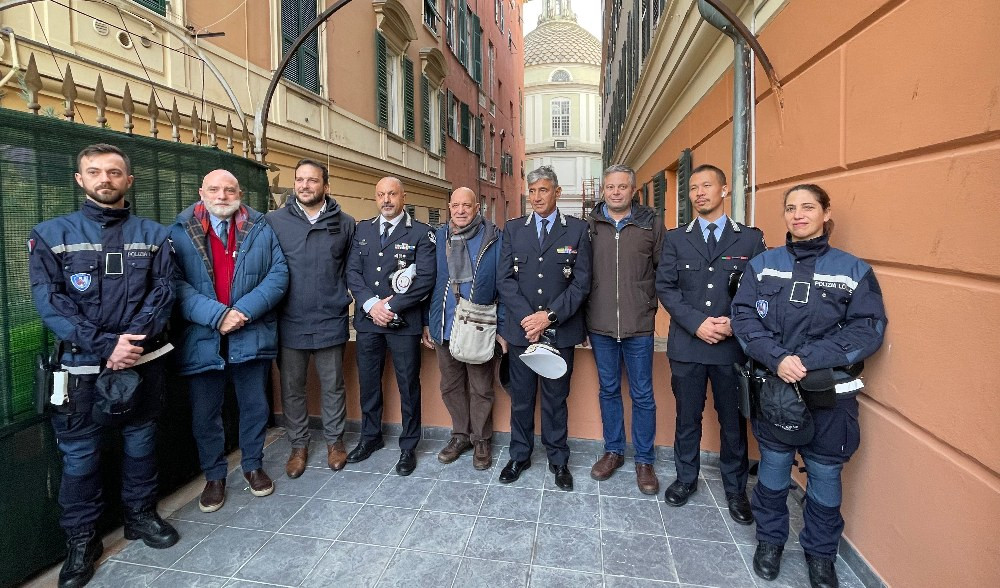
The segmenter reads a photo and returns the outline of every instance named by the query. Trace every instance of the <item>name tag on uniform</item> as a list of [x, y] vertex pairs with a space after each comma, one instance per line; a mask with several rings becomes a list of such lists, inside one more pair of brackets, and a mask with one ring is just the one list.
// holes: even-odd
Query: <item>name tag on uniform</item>
[[106, 253], [105, 270], [105, 275], [123, 275], [123, 258], [121, 252], [113, 253]]

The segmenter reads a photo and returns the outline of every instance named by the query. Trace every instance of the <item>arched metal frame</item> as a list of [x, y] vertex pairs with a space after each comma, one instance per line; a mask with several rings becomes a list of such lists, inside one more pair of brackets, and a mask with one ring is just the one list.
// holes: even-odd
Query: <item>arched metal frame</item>
[[271, 101], [278, 84], [289, 62], [308, 36], [315, 31], [336, 12], [351, 2], [353, 0], [340, 0], [319, 14], [316, 19], [303, 30], [290, 47], [274, 72], [255, 119], [254, 124], [255, 150], [261, 162], [263, 162], [267, 152], [264, 146], [266, 139], [266, 130]]
[[[200, 47], [189, 39], [187, 30], [165, 19], [157, 23], [166, 31], [173, 36], [196, 54], [214, 75], [232, 102], [236, 115], [245, 133], [249, 133], [244, 113], [235, 93], [222, 74], [209, 57]], [[127, 0], [100, 0], [118, 9], [130, 12], [135, 8], [134, 4], [126, 3]], [[34, 2], [38, 0], [0, 0], [0, 11], [16, 6]]]

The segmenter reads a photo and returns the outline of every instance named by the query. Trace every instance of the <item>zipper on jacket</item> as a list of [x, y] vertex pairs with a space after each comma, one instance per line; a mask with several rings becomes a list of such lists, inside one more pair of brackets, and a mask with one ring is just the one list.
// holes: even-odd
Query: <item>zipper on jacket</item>
[[618, 231], [616, 226], [615, 242], [616, 264], [616, 320], [617, 324], [616, 337], [617, 342], [621, 343], [620, 310], [620, 264], [619, 255], [620, 231]]

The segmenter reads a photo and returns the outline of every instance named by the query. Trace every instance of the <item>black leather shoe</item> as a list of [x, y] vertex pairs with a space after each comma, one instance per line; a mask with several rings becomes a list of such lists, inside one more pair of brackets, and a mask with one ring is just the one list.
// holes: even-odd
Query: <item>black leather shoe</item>
[[67, 555], [59, 574], [58, 584], [59, 588], [75, 588], [85, 586], [91, 579], [95, 573], [94, 565], [103, 553], [103, 543], [93, 530], [89, 532], [73, 536], [67, 539]]
[[396, 466], [396, 472], [401, 476], [409, 476], [415, 469], [417, 461], [414, 450], [402, 450]]
[[363, 461], [367, 459], [376, 451], [384, 447], [384, 442], [380, 439], [366, 441], [362, 439], [355, 448], [347, 455], [347, 463], [355, 463]]
[[178, 542], [179, 535], [175, 528], [160, 517], [153, 506], [138, 510], [126, 509], [125, 516], [124, 537], [129, 540], [142, 539], [147, 546], [157, 549], [169, 548]]
[[697, 483], [686, 484], [676, 479], [665, 491], [664, 499], [667, 504], [678, 507], [684, 505], [692, 494], [697, 490]]
[[517, 481], [518, 480], [522, 472], [531, 466], [530, 460], [520, 461], [511, 459], [502, 470], [498, 480], [502, 483], [507, 484]]
[[566, 465], [557, 465], [549, 463], [549, 469], [555, 476], [555, 482], [558, 488], [565, 491], [573, 491], [573, 478], [571, 473]]
[[805, 557], [807, 564], [811, 588], [837, 588], [839, 585], [834, 565], [834, 560], [822, 557], [810, 555], [806, 552]]
[[739, 524], [744, 525], [749, 525], [754, 522], [754, 518], [752, 512], [750, 503], [745, 492], [736, 494], [727, 494], [728, 509], [732, 519]]
[[776, 545], [759, 541], [753, 559], [753, 567], [756, 574], [760, 577], [769, 581], [773, 580], [779, 575], [780, 569], [781, 556], [783, 551], [783, 546]]

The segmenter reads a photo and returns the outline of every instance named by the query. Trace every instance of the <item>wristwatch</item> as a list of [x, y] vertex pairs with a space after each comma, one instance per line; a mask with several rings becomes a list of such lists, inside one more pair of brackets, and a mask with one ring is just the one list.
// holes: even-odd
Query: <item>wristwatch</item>
[[549, 323], [553, 323], [557, 322], [557, 316], [552, 310], [548, 309], [546, 309], [547, 315], [547, 320], [551, 321]]

